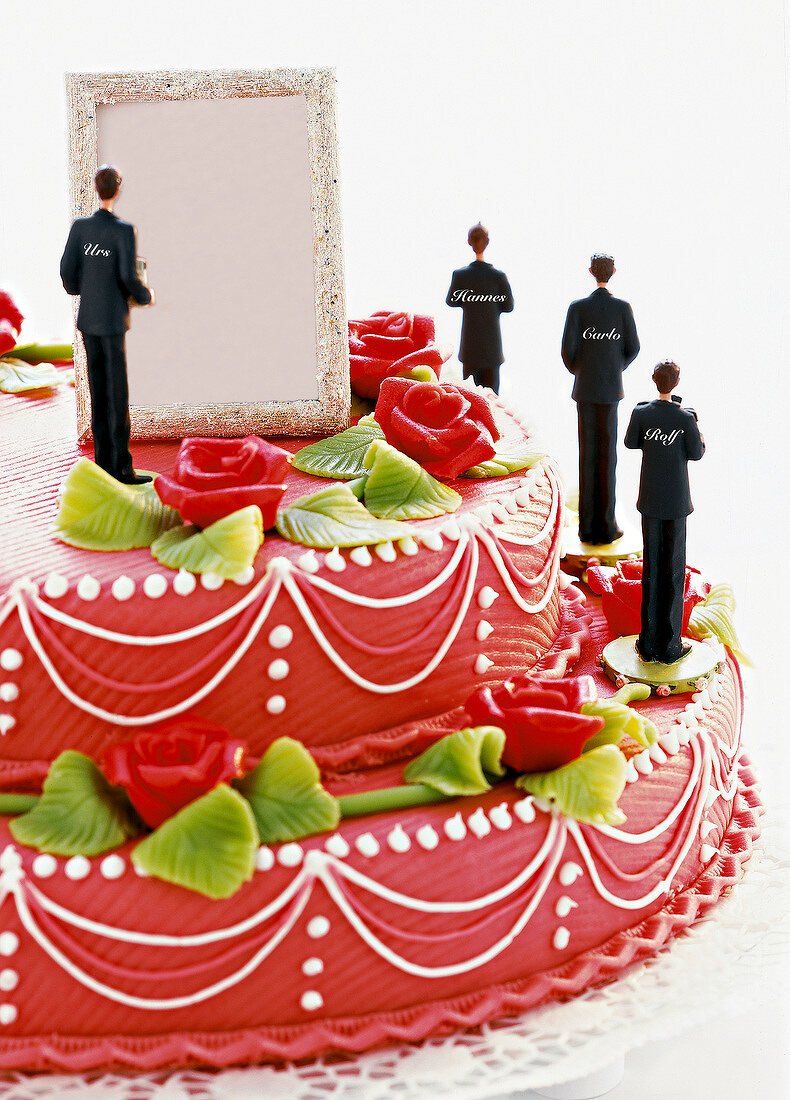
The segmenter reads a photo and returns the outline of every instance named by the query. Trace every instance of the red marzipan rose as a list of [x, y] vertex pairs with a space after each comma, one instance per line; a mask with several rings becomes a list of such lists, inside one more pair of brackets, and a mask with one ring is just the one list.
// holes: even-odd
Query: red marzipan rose
[[435, 327], [432, 317], [401, 312], [378, 311], [365, 320], [348, 320], [351, 388], [358, 396], [373, 400], [377, 398], [382, 380], [387, 377], [405, 375], [417, 367], [426, 367], [438, 378], [439, 369], [449, 356], [441, 351], [435, 344]]
[[518, 674], [496, 688], [485, 687], [477, 690], [465, 703], [465, 709], [475, 724], [499, 726], [505, 732], [506, 742], [501, 761], [521, 773], [553, 770], [576, 759], [581, 755], [584, 744], [601, 729], [604, 723], [601, 717], [580, 714], [582, 704], [597, 701], [597, 690], [591, 676], [554, 679]]
[[[617, 562], [614, 568], [598, 565], [588, 566], [587, 571], [588, 584], [592, 591], [602, 597], [602, 610], [612, 632], [619, 636], [639, 634], [641, 630], [641, 614], [643, 559], [629, 559]], [[685, 577], [682, 633], [686, 634], [692, 609], [706, 599], [710, 591], [710, 584], [702, 580], [699, 570], [686, 566]]]
[[18, 337], [24, 318], [11, 297], [7, 292], [0, 290], [0, 355], [4, 354], [16, 346]]
[[133, 740], [112, 745], [105, 750], [101, 763], [102, 771], [111, 783], [125, 788], [131, 802], [146, 825], [155, 828], [188, 804], [212, 790], [219, 784], [242, 776], [251, 764], [247, 759], [246, 741], [231, 738], [227, 729], [195, 715], [188, 714], [173, 718], [139, 734]]
[[287, 487], [281, 483], [292, 458], [288, 452], [256, 436], [249, 436], [242, 439], [189, 438], [182, 442], [177, 455], [173, 476], [161, 475], [155, 479], [155, 489], [163, 503], [178, 510], [185, 522], [204, 528], [235, 511], [255, 504], [261, 509], [264, 530], [274, 526], [277, 507]]
[[445, 478], [456, 478], [466, 470], [492, 457], [495, 453], [494, 442], [500, 437], [487, 399], [475, 392], [455, 385], [413, 381], [401, 378], [387, 378], [382, 384], [374, 415], [388, 442], [415, 460], [432, 475]]

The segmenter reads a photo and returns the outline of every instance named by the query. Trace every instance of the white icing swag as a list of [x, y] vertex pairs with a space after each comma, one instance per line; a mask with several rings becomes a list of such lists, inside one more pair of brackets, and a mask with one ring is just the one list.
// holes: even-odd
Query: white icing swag
[[[352, 850], [339, 833], [325, 840], [327, 851], [314, 848], [303, 853], [300, 845], [281, 845], [279, 864], [299, 868], [289, 885], [261, 910], [234, 925], [192, 935], [151, 934], [109, 925], [78, 914], [48, 897], [24, 872], [19, 852], [10, 843], [0, 855], [0, 907], [11, 898], [24, 929], [50, 959], [86, 988], [114, 1002], [149, 1011], [167, 1010], [202, 1002], [241, 982], [260, 965], [296, 927], [317, 882], [321, 882], [331, 900], [361, 940], [382, 959], [402, 972], [427, 979], [458, 975], [481, 967], [507, 949], [530, 921], [555, 877], [567, 890], [585, 871], [599, 897], [621, 910], [640, 910], [668, 891], [702, 829], [706, 809], [719, 798], [730, 801], [735, 797], [740, 754], [736, 745], [732, 750], [713, 737], [697, 720], [689, 723], [691, 759], [690, 776], [674, 807], [661, 822], [642, 832], [632, 833], [608, 826], [583, 825], [552, 810], [546, 814], [546, 831], [538, 852], [514, 877], [491, 892], [472, 899], [432, 901], [396, 891], [343, 860]], [[216, 982], [183, 996], [163, 998], [137, 996], [95, 979], [53, 943], [35, 918], [36, 907], [68, 926], [111, 940], [169, 950], [238, 939], [279, 913], [282, 922], [246, 963]], [[530, 899], [507, 932], [479, 954], [440, 966], [425, 965], [405, 957], [382, 941], [355, 908], [354, 893], [343, 890], [344, 881], [394, 907], [425, 914], [479, 913], [484, 924], [491, 907], [514, 895], [525, 884], [534, 883]], [[638, 898], [623, 898], [604, 885], [587, 839], [597, 832], [626, 845], [645, 845], [667, 832], [689, 806], [692, 823], [668, 871]], [[498, 829], [515, 827], [515, 820], [529, 821], [531, 816], [519, 810], [528, 800], [512, 803], [503, 802], [489, 812], [498, 818]], [[399, 824], [382, 840], [406, 858], [416, 858], [405, 831]], [[314, 916], [301, 933], [314, 940], [330, 935], [333, 926], [328, 916]], [[481, 806], [467, 819], [477, 844], [492, 832]], [[370, 831], [359, 836], [356, 846], [364, 861], [376, 856], [382, 844]], [[416, 830], [417, 845], [430, 851], [440, 843], [439, 833], [427, 823]], [[461, 839], [465, 828], [458, 812], [445, 823], [446, 842]], [[578, 903], [565, 893], [553, 910], [560, 920], [570, 919]], [[558, 924], [552, 939], [556, 951], [566, 950], [572, 937], [568, 928]], [[319, 1009], [316, 991], [306, 991], [302, 1006], [307, 1013]], [[319, 960], [311, 957], [303, 968], [306, 977], [320, 974]], [[264, 847], [259, 867], [272, 868], [271, 851]], [[584, 866], [567, 857], [569, 837]], [[38, 864], [47, 879], [54, 869]], [[7, 942], [0, 942], [0, 953], [10, 954]], [[118, 869], [114, 865], [103, 872], [113, 878]], [[649, 866], [640, 878], [648, 880], [652, 870]], [[467, 937], [457, 938], [461, 948]], [[65, 929], [61, 938], [68, 943]]]
[[[540, 531], [524, 539], [499, 530], [498, 540], [527, 546], [554, 538], [553, 550], [535, 576], [547, 575], [543, 595], [532, 603], [517, 590], [498, 543], [477, 516], [467, 515], [454, 522], [458, 529], [456, 545], [449, 560], [436, 576], [419, 588], [394, 597], [370, 598], [334, 584], [281, 557], [272, 559], [260, 580], [235, 604], [207, 620], [183, 630], [157, 635], [132, 635], [104, 628], [69, 615], [40, 597], [36, 584], [24, 579], [12, 585], [0, 610], [0, 623], [15, 609], [29, 644], [55, 688], [76, 708], [117, 726], [136, 727], [159, 722], [195, 707], [225, 680], [246, 653], [266, 624], [279, 593], [287, 594], [319, 648], [348, 680], [372, 694], [389, 695], [406, 691], [425, 680], [438, 667], [455, 640], [473, 601], [479, 569], [481, 546], [485, 549], [503, 586], [517, 607], [527, 614], [541, 614], [555, 594], [560, 565], [561, 539], [553, 537], [560, 513], [560, 489], [552, 468], [545, 468], [551, 495], [549, 514]], [[174, 704], [146, 714], [127, 715], [108, 710], [85, 699], [66, 683], [37, 634], [28, 607], [49, 619], [85, 635], [125, 647], [158, 647], [192, 640], [240, 616], [249, 607], [260, 602], [260, 608], [244, 638], [219, 669], [196, 690]], [[377, 609], [401, 607], [420, 601], [452, 580], [468, 555], [467, 574], [457, 611], [437, 649], [422, 668], [408, 678], [394, 683], [379, 683], [362, 676], [337, 652], [311, 611], [296, 581], [327, 593], [346, 604]], [[271, 662], [267, 674], [274, 680], [287, 677], [288, 663], [281, 659]], [[488, 608], [500, 594], [485, 585], [478, 594], [478, 605]], [[276, 646], [286, 646], [290, 640], [283, 625], [269, 630]], [[285, 709], [285, 698], [273, 695], [269, 712], [276, 715]], [[478, 674], [483, 674], [492, 662], [481, 653], [474, 664]], [[3, 669], [12, 670], [16, 651], [4, 651]], [[127, 585], [120, 584], [121, 595], [126, 598]]]

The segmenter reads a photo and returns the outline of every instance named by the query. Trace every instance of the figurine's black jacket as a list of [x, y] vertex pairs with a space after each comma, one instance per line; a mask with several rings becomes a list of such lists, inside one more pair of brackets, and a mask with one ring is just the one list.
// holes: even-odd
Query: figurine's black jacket
[[643, 516], [661, 519], [678, 519], [691, 513], [693, 509], [690, 495], [687, 462], [701, 459], [705, 450], [705, 443], [699, 430], [695, 412], [672, 401], [657, 399], [650, 402], [640, 402], [634, 410], [625, 436], [625, 447], [632, 449], [641, 449], [643, 453], [639, 493], [637, 508]]
[[[485, 363], [498, 366], [504, 361], [499, 320], [501, 313], [510, 313], [514, 307], [514, 301], [509, 283], [505, 274], [484, 261], [475, 260], [466, 267], [454, 271], [446, 300], [447, 306], [464, 308], [460, 346], [458, 357], [462, 363]], [[463, 291], [473, 295], [482, 295], [491, 300], [477, 301], [464, 301]]]
[[[567, 315], [563, 336], [561, 353], [564, 364], [575, 377], [572, 396], [575, 401], [599, 404], [617, 403], [623, 396], [622, 373], [638, 354], [640, 346], [632, 311], [628, 302], [613, 297], [607, 289], [600, 287], [588, 297], [571, 303]], [[597, 340], [592, 333], [606, 335]]]
[[68, 294], [81, 296], [77, 324], [81, 332], [94, 335], [122, 335], [129, 327], [129, 297], [141, 305], [150, 304], [152, 294], [139, 279], [136, 270], [136, 240], [134, 226], [120, 219], [114, 214], [100, 208], [91, 216], [74, 220], [60, 265], [62, 283]]

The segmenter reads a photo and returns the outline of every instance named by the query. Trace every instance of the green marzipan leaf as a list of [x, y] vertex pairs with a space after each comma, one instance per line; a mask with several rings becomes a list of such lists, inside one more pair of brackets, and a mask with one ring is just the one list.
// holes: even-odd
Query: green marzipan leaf
[[436, 382], [436, 374], [428, 366], [416, 366], [407, 371], [400, 372], [399, 377], [403, 377], [411, 380], [427, 382]]
[[489, 478], [498, 477], [532, 468], [539, 462], [546, 457], [546, 453], [537, 449], [528, 447], [525, 443], [524, 446], [498, 452], [490, 459], [466, 471], [461, 475], [465, 478]]
[[600, 699], [595, 702], [584, 703], [581, 709], [582, 714], [600, 717], [604, 720], [603, 728], [586, 742], [583, 751], [587, 752], [604, 744], [612, 744], [617, 745], [625, 735], [647, 748], [658, 740], [658, 732], [652, 721], [627, 705], [614, 699]]
[[516, 786], [550, 803], [562, 814], [593, 825], [621, 825], [626, 818], [616, 804], [625, 786], [627, 765], [625, 758], [617, 747], [607, 744], [596, 748], [567, 764], [552, 771], [522, 775], [516, 781]]
[[133, 486], [121, 484], [88, 458], [79, 458], [63, 482], [61, 502], [55, 524], [54, 536], [69, 545], [90, 550], [115, 551], [148, 546], [164, 532], [181, 522], [178, 512], [162, 504], [151, 484]]
[[326, 549], [376, 544], [409, 536], [412, 530], [406, 525], [398, 522], [376, 519], [358, 500], [346, 485], [334, 484], [316, 493], [298, 499], [289, 507], [280, 511], [277, 517], [277, 530], [287, 540], [310, 547]]
[[431, 746], [404, 769], [403, 778], [409, 783], [419, 783], [451, 796], [463, 796], [480, 794], [490, 789], [491, 784], [487, 776], [501, 777], [506, 772], [500, 761], [505, 742], [505, 733], [498, 727], [484, 726], [464, 729], [445, 736]]
[[364, 489], [364, 502], [369, 511], [376, 517], [394, 520], [415, 520], [436, 517], [455, 511], [461, 505], [461, 498], [459, 494], [433, 477], [416, 462], [382, 440], [376, 440], [370, 444], [364, 459], [364, 466], [370, 470]]
[[367, 477], [360, 477], [347, 483], [347, 486], [358, 500], [362, 501], [364, 496], [365, 486], [367, 481]]
[[186, 806], [137, 845], [131, 856], [134, 865], [147, 874], [198, 892], [212, 899], [231, 897], [243, 884], [252, 878], [259, 839], [252, 810], [244, 798], [226, 784], [219, 784], [212, 791]]
[[203, 530], [190, 525], [183, 525], [164, 532], [151, 546], [151, 553], [162, 565], [177, 570], [182, 568], [194, 573], [212, 572], [227, 579], [235, 576], [252, 564], [263, 539], [262, 514], [257, 506], [251, 505], [224, 517]]
[[90, 857], [117, 847], [141, 830], [123, 791], [110, 785], [92, 761], [79, 752], [68, 750], [55, 759], [43, 784], [41, 797], [35, 807], [11, 822], [9, 827], [17, 842], [60, 856], [82, 855]]
[[295, 840], [318, 833], [335, 829], [340, 819], [340, 810], [337, 800], [321, 787], [319, 770], [305, 746], [289, 737], [281, 737], [272, 743], [257, 767], [236, 783], [237, 788], [250, 803], [262, 843], [275, 843]]
[[56, 387], [68, 382], [69, 378], [66, 372], [61, 372], [49, 363], [34, 365], [13, 358], [3, 357], [0, 361], [0, 391], [15, 394]]
[[73, 344], [48, 344], [28, 343], [23, 345], [17, 345], [1, 356], [0, 360], [5, 361], [9, 359], [29, 364], [32, 360], [34, 365], [40, 363], [48, 365], [73, 359]]
[[734, 626], [735, 599], [732, 587], [728, 584], [713, 585], [707, 598], [703, 603], [696, 605], [692, 611], [689, 624], [689, 633], [693, 638], [702, 639], [713, 637], [729, 648], [735, 657], [743, 664], [752, 667], [752, 661], [741, 648]]
[[642, 701], [651, 697], [652, 691], [651, 686], [647, 684], [637, 681], [626, 683], [614, 693], [611, 699], [616, 702], [629, 705], [635, 701]]
[[365, 473], [363, 460], [368, 447], [376, 439], [383, 439], [385, 434], [371, 415], [364, 418], [357, 424], [338, 434], [309, 445], [296, 452], [293, 459], [293, 467], [301, 471], [323, 477], [345, 480], [356, 478]]

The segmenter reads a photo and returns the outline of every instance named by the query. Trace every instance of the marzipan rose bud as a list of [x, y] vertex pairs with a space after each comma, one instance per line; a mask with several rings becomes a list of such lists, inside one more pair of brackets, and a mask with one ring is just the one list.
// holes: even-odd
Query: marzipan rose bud
[[[640, 558], [618, 561], [615, 568], [598, 565], [588, 566], [587, 577], [589, 586], [594, 593], [601, 595], [603, 613], [612, 632], [620, 637], [641, 632], [641, 614], [643, 562]], [[711, 585], [703, 580], [698, 570], [686, 565], [683, 606], [682, 633], [686, 634], [693, 607], [705, 600], [710, 592]]]
[[155, 479], [155, 489], [163, 503], [177, 509], [185, 522], [203, 528], [236, 511], [251, 505], [259, 506], [262, 514], [264, 530], [274, 526], [278, 505], [287, 487], [282, 482], [291, 460], [289, 452], [256, 436], [249, 436], [242, 439], [189, 438], [183, 441], [178, 451], [173, 476], [161, 475]]
[[218, 784], [242, 777], [253, 762], [247, 760], [247, 742], [231, 738], [227, 729], [195, 715], [186, 714], [158, 724], [129, 741], [112, 745], [105, 750], [101, 763], [103, 773], [112, 784], [123, 787], [142, 820], [153, 829], [191, 802], [213, 790]]
[[500, 437], [489, 403], [481, 394], [456, 385], [413, 381], [401, 378], [387, 378], [382, 384], [374, 416], [390, 444], [418, 462], [428, 473], [440, 478], [456, 478], [468, 469], [495, 456], [495, 441]]
[[450, 354], [441, 351], [435, 343], [435, 325], [431, 317], [401, 312], [378, 311], [365, 320], [348, 320], [351, 388], [359, 397], [376, 400], [382, 379], [393, 376], [410, 376], [413, 371], [424, 377], [438, 378], [438, 372]]
[[580, 714], [583, 704], [597, 701], [597, 690], [591, 676], [554, 679], [518, 674], [499, 686], [480, 688], [463, 704], [475, 725], [496, 725], [505, 732], [506, 740], [501, 761], [521, 773], [548, 771], [565, 765], [581, 755], [584, 744], [604, 726], [603, 717]]

